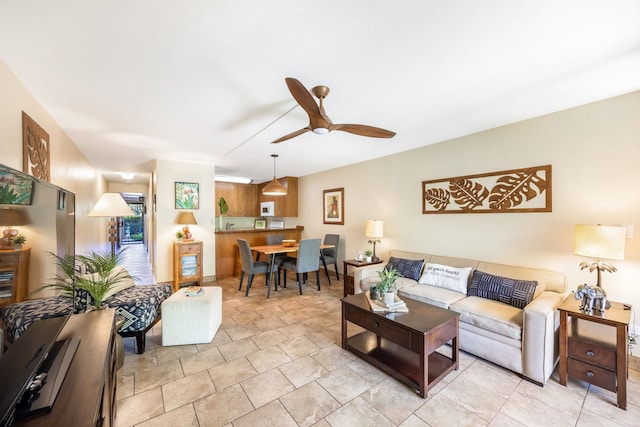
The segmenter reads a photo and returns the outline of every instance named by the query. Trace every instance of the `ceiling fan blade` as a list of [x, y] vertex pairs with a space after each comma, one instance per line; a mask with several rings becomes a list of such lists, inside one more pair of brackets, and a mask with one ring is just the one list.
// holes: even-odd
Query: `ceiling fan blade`
[[297, 79], [289, 77], [285, 79], [287, 85], [293, 97], [297, 102], [308, 114], [311, 122], [318, 121], [325, 121], [318, 105], [311, 94]]
[[283, 142], [284, 141], [298, 136], [311, 130], [310, 127], [306, 127], [288, 134], [275, 140], [271, 142], [272, 144], [277, 143]]
[[397, 134], [391, 131], [380, 128], [375, 127], [366, 125], [350, 124], [337, 124], [335, 125], [330, 125], [329, 128], [330, 131], [334, 130], [338, 130], [355, 134], [363, 136], [381, 138], [391, 138]]

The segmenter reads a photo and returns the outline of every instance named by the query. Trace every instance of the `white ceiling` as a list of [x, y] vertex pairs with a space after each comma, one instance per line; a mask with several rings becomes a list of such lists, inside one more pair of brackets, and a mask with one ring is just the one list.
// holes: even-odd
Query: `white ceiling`
[[[133, 0], [0, 0], [0, 58], [37, 98], [95, 166], [112, 182], [124, 181], [115, 172], [150, 172], [149, 162], [156, 158], [215, 165], [218, 174], [246, 176], [260, 182], [273, 177], [272, 153], [278, 154], [277, 175], [300, 176], [371, 159], [640, 89], [640, 0], [447, 0], [327, 0]], [[307, 125], [307, 116], [299, 106], [277, 121], [296, 104], [285, 85], [285, 77], [297, 77], [308, 89], [319, 84], [332, 89], [324, 105], [333, 122], [367, 124], [398, 132], [394, 139], [375, 139], [335, 131], [323, 136], [310, 133], [276, 145], [268, 142]]]

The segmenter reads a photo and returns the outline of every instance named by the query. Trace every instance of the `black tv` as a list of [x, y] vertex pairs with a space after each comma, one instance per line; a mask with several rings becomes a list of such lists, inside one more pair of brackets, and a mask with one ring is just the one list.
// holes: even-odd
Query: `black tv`
[[64, 316], [45, 319], [34, 322], [9, 350], [0, 359], [0, 427], [12, 426], [15, 420], [51, 409], [54, 403], [79, 344], [79, 338], [56, 341], [59, 335], [71, 314]]
[[[26, 245], [31, 248], [29, 276], [30, 289], [36, 288], [62, 272], [58, 271], [51, 253], [64, 257], [75, 254], [75, 194], [69, 191], [4, 165], [0, 164], [0, 211], [12, 209], [20, 210], [21, 217], [26, 219], [25, 224], [16, 226], [27, 238]], [[39, 399], [51, 391], [57, 391], [61, 385], [65, 370], [71, 362], [79, 341], [57, 342], [57, 337], [69, 317], [62, 317], [35, 321], [0, 357], [0, 426], [11, 425], [14, 416], [23, 416], [35, 411], [46, 410], [55, 401], [55, 396]], [[37, 396], [25, 393], [37, 374], [42, 370], [59, 370], [61, 377], [54, 372], [44, 382], [45, 386], [36, 390]], [[19, 403], [23, 397], [31, 397], [27, 405]]]

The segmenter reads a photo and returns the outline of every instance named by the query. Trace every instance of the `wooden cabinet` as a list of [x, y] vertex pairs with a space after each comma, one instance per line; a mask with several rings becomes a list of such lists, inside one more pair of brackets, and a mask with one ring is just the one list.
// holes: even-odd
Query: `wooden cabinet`
[[559, 375], [561, 384], [566, 386], [569, 375], [591, 384], [604, 388], [617, 394], [617, 404], [619, 408], [626, 409], [627, 398], [628, 358], [627, 354], [628, 328], [630, 322], [631, 306], [611, 301], [611, 307], [602, 314], [595, 310], [592, 315], [579, 309], [580, 302], [571, 295], [558, 308], [560, 315], [560, 352]]
[[196, 283], [201, 286], [203, 285], [202, 258], [202, 241], [184, 241], [182, 242], [174, 242], [174, 276], [173, 289], [175, 293], [184, 283]]
[[[240, 217], [255, 217], [259, 216], [259, 204], [257, 194], [257, 185], [253, 184], [241, 184], [220, 182], [216, 182], [215, 186], [216, 192], [216, 203], [222, 196], [229, 206], [229, 210], [225, 216]], [[216, 210], [216, 211], [219, 216], [219, 210]]]
[[262, 194], [262, 190], [270, 181], [258, 185], [259, 202], [273, 201], [275, 209], [275, 217], [298, 217], [298, 178], [294, 177], [285, 177], [277, 179], [287, 190], [287, 196], [267, 196]]
[[115, 309], [107, 309], [71, 316], [59, 336], [59, 341], [79, 336], [80, 343], [51, 411], [31, 416], [17, 421], [16, 426], [115, 426], [116, 408], [117, 371], [115, 352]]
[[30, 257], [30, 248], [16, 250], [0, 250], [0, 307], [25, 300], [27, 295]]
[[[270, 181], [260, 184], [240, 184], [234, 183], [216, 182], [215, 186], [216, 192], [216, 203], [222, 196], [229, 206], [229, 210], [226, 216], [235, 217], [260, 217], [260, 202], [269, 201], [274, 201], [276, 217], [298, 217], [298, 178], [294, 177], [284, 177], [279, 179], [280, 183], [287, 189], [287, 196], [268, 196], [262, 195], [262, 190]], [[220, 210], [216, 210], [218, 216]]]

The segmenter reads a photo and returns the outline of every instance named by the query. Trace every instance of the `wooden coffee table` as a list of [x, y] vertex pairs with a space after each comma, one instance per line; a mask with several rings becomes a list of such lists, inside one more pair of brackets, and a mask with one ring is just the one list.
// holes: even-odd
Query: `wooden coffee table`
[[[423, 398], [427, 397], [427, 392], [450, 372], [459, 368], [458, 356], [459, 318], [458, 313], [404, 297], [409, 313], [376, 313], [371, 310], [365, 294], [361, 294], [350, 295], [342, 299], [342, 346], [373, 365], [413, 388]], [[452, 347], [452, 358], [448, 357], [435, 351], [443, 345], [450, 342]], [[349, 321], [366, 330], [348, 337], [347, 328]]]

